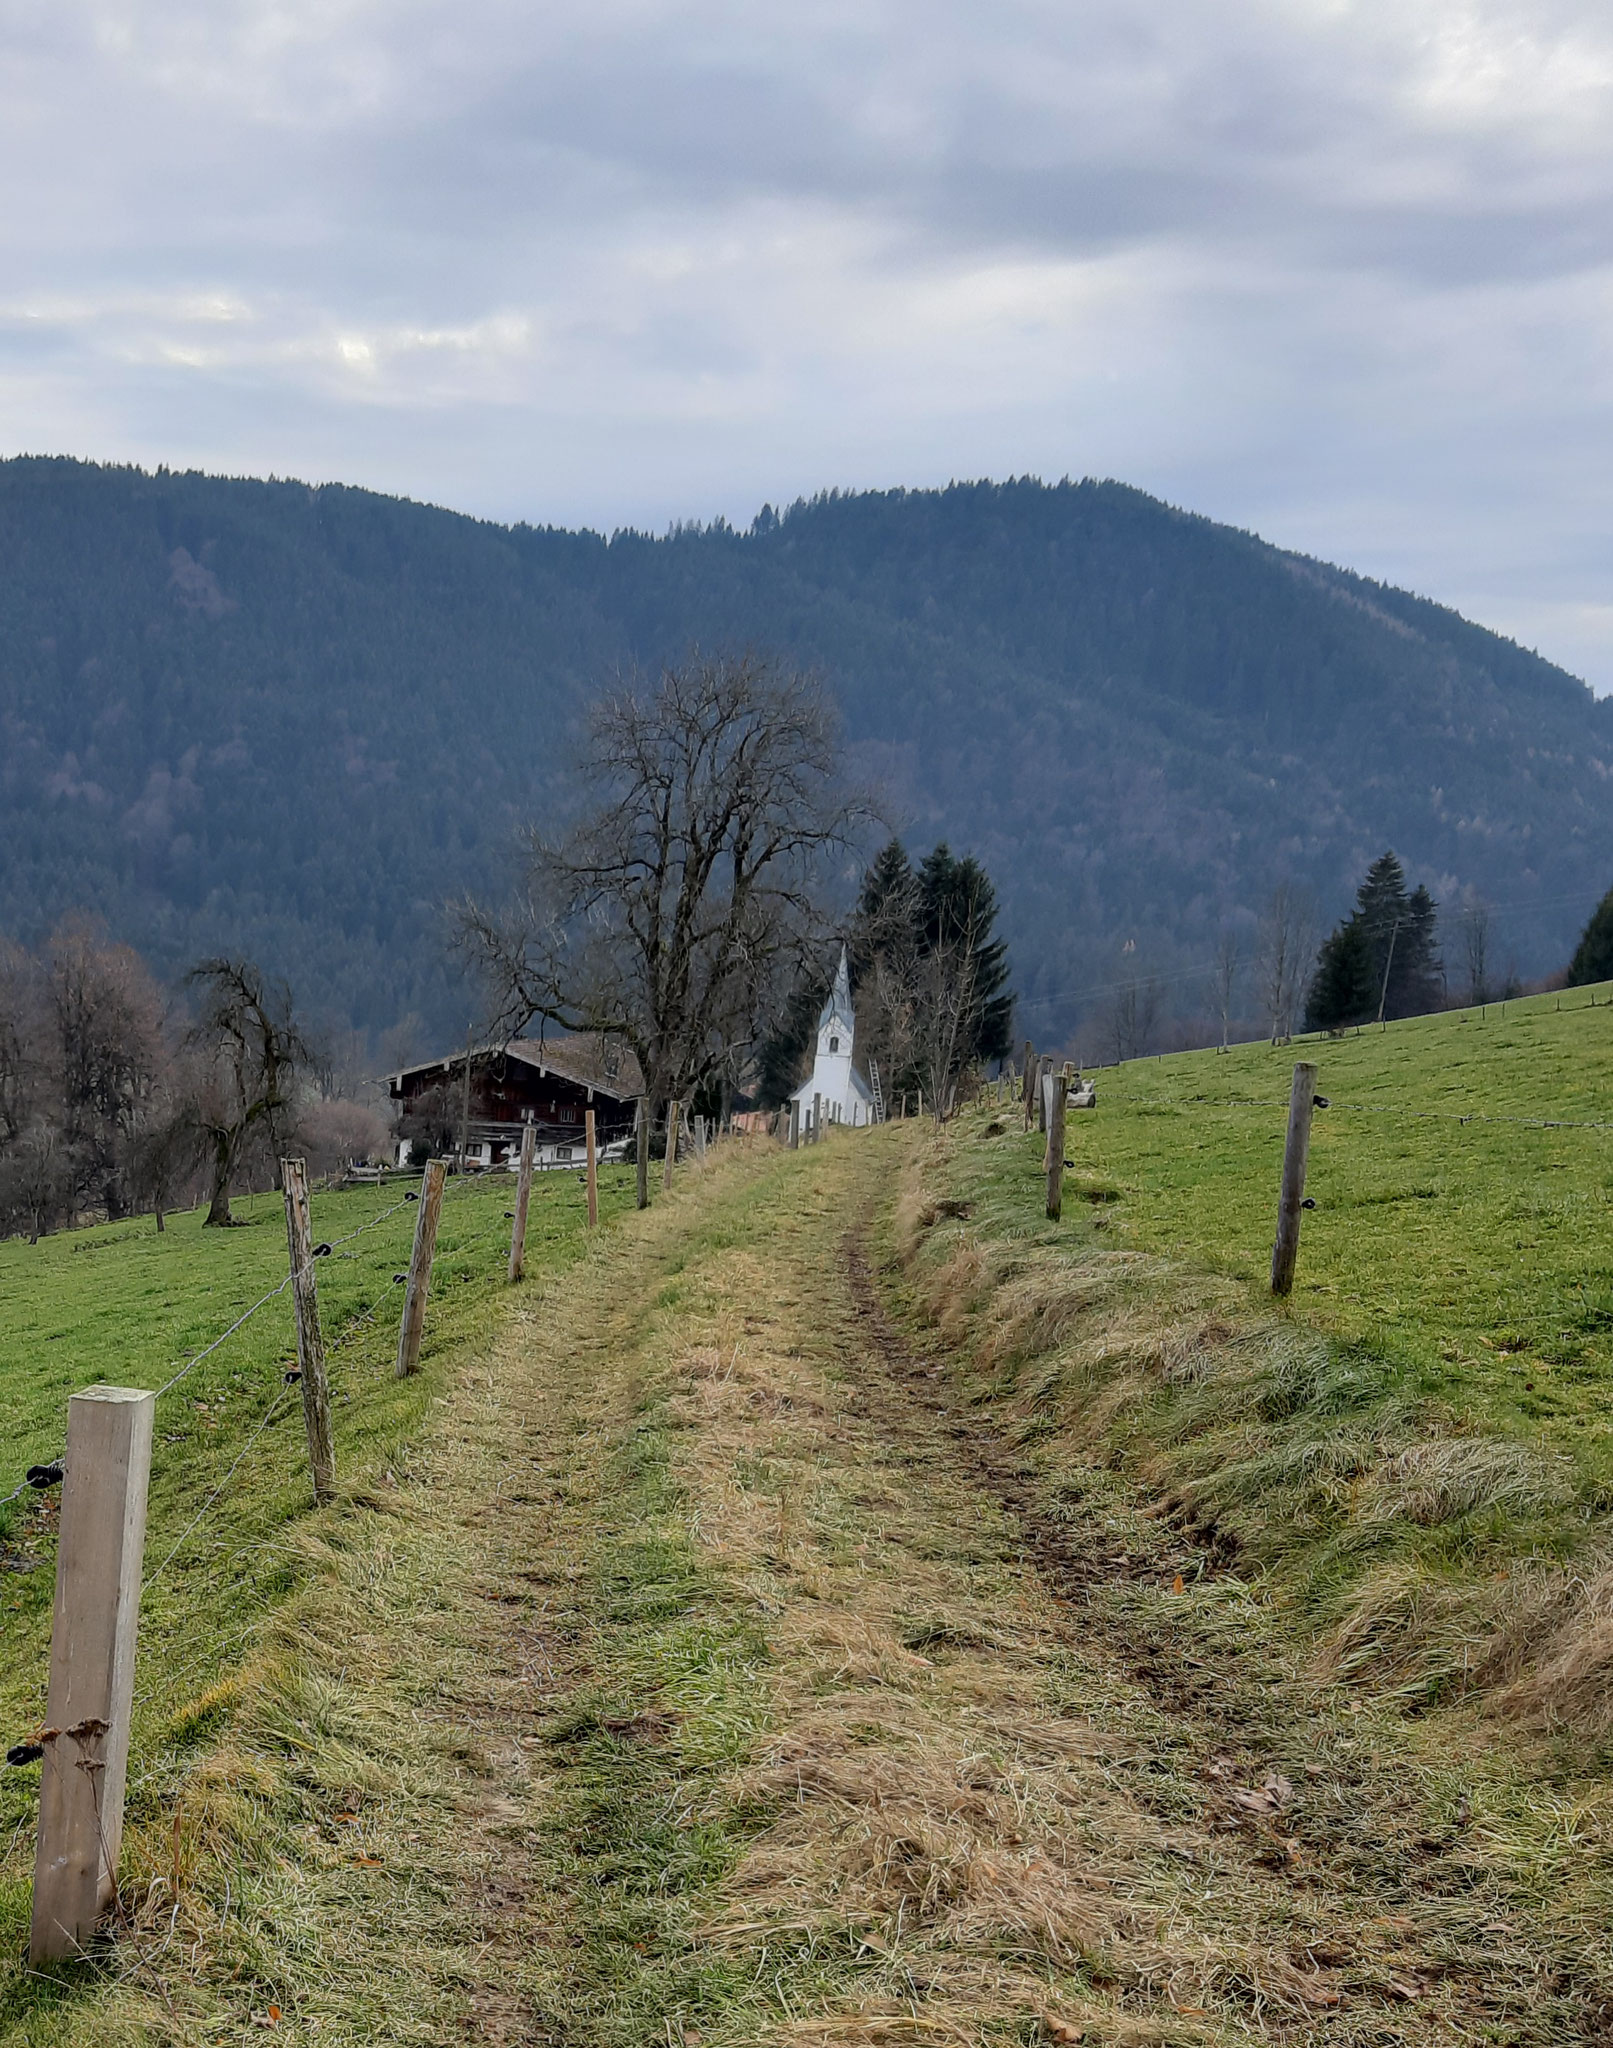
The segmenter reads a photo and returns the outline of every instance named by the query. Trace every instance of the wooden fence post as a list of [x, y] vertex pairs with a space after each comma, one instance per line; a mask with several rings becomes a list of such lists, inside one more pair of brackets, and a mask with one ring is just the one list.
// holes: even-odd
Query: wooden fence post
[[447, 1163], [439, 1158], [427, 1162], [421, 1190], [396, 1362], [396, 1377], [403, 1378], [417, 1370]]
[[585, 1130], [588, 1227], [591, 1231], [597, 1227], [598, 1215], [597, 1157], [595, 1111], [591, 1106], [585, 1110]]
[[1037, 1064], [1032, 1043], [1028, 1039], [1025, 1044], [1025, 1061], [1023, 1083], [1024, 1124], [1026, 1131], [1030, 1129], [1034, 1111], [1034, 1092], [1036, 1084]]
[[1283, 1297], [1291, 1292], [1297, 1258], [1317, 1072], [1315, 1064], [1303, 1062], [1295, 1064], [1281, 1184], [1277, 1229], [1271, 1265], [1271, 1292]]
[[508, 1265], [508, 1283], [514, 1284], [522, 1280], [535, 1147], [535, 1122], [527, 1121], [523, 1127], [510, 1251]]
[[29, 1953], [33, 1966], [81, 1954], [115, 1893], [122, 1830], [155, 1395], [127, 1388], [96, 1386], [70, 1398], [61, 1510]]
[[694, 1120], [693, 1128], [695, 1155], [699, 1164], [703, 1166], [705, 1162], [707, 1141], [706, 1122], [705, 1117], [699, 1117]]
[[650, 1139], [648, 1097], [642, 1095], [637, 1099], [636, 1122], [636, 1167], [637, 1173], [636, 1198], [638, 1210], [645, 1210], [649, 1205], [649, 1143]]
[[793, 1096], [788, 1103], [788, 1126], [787, 1141], [789, 1149], [798, 1149], [800, 1141], [800, 1104]]
[[821, 1094], [814, 1092], [811, 1132], [811, 1142], [815, 1144], [821, 1140], [821, 1107], [822, 1101]]
[[663, 1180], [664, 1190], [672, 1187], [682, 1103], [674, 1097], [669, 1104]]
[[1046, 1213], [1049, 1220], [1056, 1222], [1061, 1218], [1064, 1159], [1066, 1103], [1069, 1084], [1067, 1075], [1059, 1074], [1052, 1078], [1046, 1170]]
[[280, 1162], [284, 1195], [302, 1401], [316, 1505], [326, 1503], [334, 1493], [335, 1476], [329, 1388], [318, 1308], [305, 1160], [287, 1157]]

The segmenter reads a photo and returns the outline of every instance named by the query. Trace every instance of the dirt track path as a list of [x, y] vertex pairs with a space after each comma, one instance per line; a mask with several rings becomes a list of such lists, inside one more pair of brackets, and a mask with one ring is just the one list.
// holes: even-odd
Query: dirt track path
[[1203, 1602], [1173, 1602], [1174, 1536], [1079, 1476], [1050, 1491], [1027, 1452], [1000, 1441], [962, 1401], [943, 1357], [899, 1327], [878, 1273], [887, 1208], [910, 1134], [729, 1157], [642, 1220], [610, 1235], [564, 1287], [525, 1303], [463, 1377], [431, 1437], [333, 1558], [323, 1600], [300, 1611], [300, 1689], [262, 1704], [241, 1730], [242, 1769], [272, 1770], [289, 1789], [283, 1865], [236, 1904], [247, 1933], [218, 1942], [200, 1988], [212, 2007], [206, 2027], [177, 2022], [158, 2038], [261, 2039], [234, 1988], [243, 1950], [274, 1993], [282, 2039], [628, 2044], [1604, 2040], [1593, 1999], [1519, 1940], [1459, 1826], [1429, 1833], [1429, 1796], [1344, 1710], [1296, 1683], [1268, 1651], [1258, 1602], [1224, 1576]]

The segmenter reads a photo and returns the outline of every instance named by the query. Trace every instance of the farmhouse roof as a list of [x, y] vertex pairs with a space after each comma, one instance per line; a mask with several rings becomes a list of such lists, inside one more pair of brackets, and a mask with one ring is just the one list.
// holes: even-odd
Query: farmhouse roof
[[[576, 1034], [553, 1039], [517, 1039], [471, 1047], [472, 1062], [502, 1055], [625, 1102], [645, 1091], [637, 1058], [627, 1047], [593, 1034]], [[400, 1091], [406, 1078], [434, 1072], [453, 1072], [466, 1061], [463, 1047], [448, 1055], [414, 1063], [396, 1072], [392, 1086]]]

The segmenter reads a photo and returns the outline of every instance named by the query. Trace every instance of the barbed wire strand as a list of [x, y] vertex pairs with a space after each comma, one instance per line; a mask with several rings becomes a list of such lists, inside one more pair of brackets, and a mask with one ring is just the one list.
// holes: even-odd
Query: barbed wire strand
[[257, 1426], [248, 1438], [225, 1474], [196, 1515], [182, 1532], [160, 1565], [142, 1579], [142, 1595], [151, 1588], [161, 1577], [190, 1536], [217, 1503], [249, 1452], [272, 1422], [289, 1397], [289, 1388], [282, 1386]]
[[[285, 1292], [294, 1277], [289, 1272], [282, 1280], [254, 1303], [155, 1390], [155, 1397], [159, 1399], [181, 1382], [262, 1309]], [[372, 1229], [407, 1205], [406, 1198], [391, 1205], [352, 1230], [329, 1242], [331, 1253]], [[41, 1491], [26, 1477], [8, 1494], [0, 1497], [0, 1509], [8, 1507], [28, 1491]], [[62, 1464], [66, 1448], [45, 1463]], [[355, 1254], [343, 1254], [348, 1259]]]
[[[1420, 1110], [1393, 1104], [1368, 1104], [1344, 1102], [1328, 1097], [1327, 1109], [1423, 1120], [1438, 1120], [1543, 1129], [1613, 1130], [1613, 1120], [1601, 1120], [1497, 1115], [1479, 1112]], [[1289, 1098], [1219, 1098], [1196, 1096], [1170, 1100], [1123, 1102], [1116, 1106], [1129, 1109], [1178, 1110], [1193, 1106], [1224, 1107], [1290, 1108]]]
[[[181, 1532], [160, 1564], [142, 1578], [142, 1595], [163, 1577], [180, 1551], [216, 1507], [249, 1454], [289, 1401], [290, 1385], [283, 1385], [207, 1499]], [[295, 1276], [290, 1272], [155, 1391], [159, 1398], [182, 1380], [271, 1301], [283, 1294]], [[355, 1229], [327, 1242], [326, 1257], [407, 1205], [402, 1199]], [[502, 1236], [502, 1217], [457, 1244], [444, 1248], [462, 1254], [496, 1234]], [[0, 1507], [7, 1506], [31, 1489], [33, 1483], [25, 1478], [8, 1496], [0, 1497]], [[354, 1326], [373, 1317], [373, 1307], [356, 1319]], [[144, 1688], [139, 1696], [142, 1704], [151, 1697], [150, 1688]], [[315, 1270], [312, 1256], [304, 1272]]]

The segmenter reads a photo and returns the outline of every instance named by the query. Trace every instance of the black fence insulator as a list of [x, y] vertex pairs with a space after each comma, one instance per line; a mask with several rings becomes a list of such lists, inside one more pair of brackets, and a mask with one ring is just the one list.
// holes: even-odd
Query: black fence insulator
[[24, 1476], [27, 1484], [37, 1490], [43, 1490], [61, 1483], [64, 1476], [64, 1468], [58, 1461], [49, 1464], [30, 1466]]
[[21, 1767], [41, 1760], [44, 1753], [42, 1745], [32, 1742], [24, 1742], [12, 1746], [6, 1751], [5, 1760], [9, 1766]]
[[313, 1246], [311, 1256], [315, 1258], [332, 1255], [333, 1247], [330, 1242], [322, 1242]]
[[1329, 1098], [1318, 1094], [1313, 1096], [1313, 1106], [1317, 1108], [1325, 1109], [1330, 1106]]
[[293, 1367], [286, 1370], [283, 1375], [284, 1383], [288, 1385], [295, 1384], [301, 1380], [302, 1374], [300, 1367]]
[[1318, 1207], [1315, 1197], [1304, 1197], [1300, 1205], [1302, 1209], [1309, 1210], [1314, 1210]]
[[406, 1272], [397, 1272], [392, 1277], [394, 1284], [405, 1284], [407, 1280], [408, 1276]]
[[409, 1191], [404, 1194], [403, 1199], [406, 1202], [414, 1202], [420, 1199], [418, 1191]]
[[503, 1212], [504, 1220], [514, 1220], [514, 1211], [507, 1211]]

